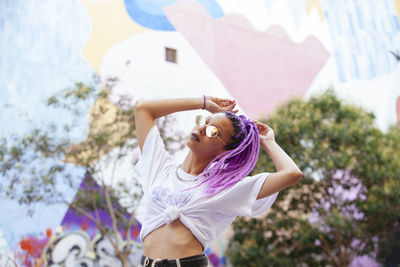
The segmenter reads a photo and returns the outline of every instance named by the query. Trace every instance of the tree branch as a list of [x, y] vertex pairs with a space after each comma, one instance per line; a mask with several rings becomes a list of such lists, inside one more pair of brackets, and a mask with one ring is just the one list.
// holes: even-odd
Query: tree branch
[[[112, 228], [116, 238], [118, 238], [118, 231], [116, 221], [116, 219], [113, 206], [112, 205], [109, 192], [108, 186], [106, 186], [103, 180], [101, 180], [102, 184], [105, 194], [106, 199], [107, 207], [109, 211], [112, 222]], [[117, 241], [118, 243], [118, 240]]]
[[332, 253], [330, 249], [329, 245], [325, 238], [322, 236], [320, 236], [320, 239], [322, 243], [322, 247], [324, 251], [328, 254], [328, 256], [334, 264], [335, 266], [340, 267], [341, 267], [340, 264]]
[[87, 212], [83, 209], [73, 203], [70, 204], [70, 206], [78, 212], [89, 219], [94, 222], [99, 229], [99, 230], [102, 234], [106, 234], [107, 232], [105, 228], [101, 225], [100, 221], [96, 220], [91, 214]]
[[92, 191], [92, 195], [91, 193], [93, 206], [95, 212], [96, 218], [99, 222], [100, 220], [100, 218], [98, 212], [98, 208], [96, 203], [94, 191]]

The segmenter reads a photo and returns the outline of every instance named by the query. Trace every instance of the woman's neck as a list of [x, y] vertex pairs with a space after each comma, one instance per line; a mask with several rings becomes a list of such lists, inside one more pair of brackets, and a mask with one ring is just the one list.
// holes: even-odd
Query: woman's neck
[[198, 156], [191, 151], [190, 150], [182, 164], [182, 168], [185, 172], [196, 176], [203, 172], [203, 171], [211, 161], [213, 159], [207, 158], [202, 158]]

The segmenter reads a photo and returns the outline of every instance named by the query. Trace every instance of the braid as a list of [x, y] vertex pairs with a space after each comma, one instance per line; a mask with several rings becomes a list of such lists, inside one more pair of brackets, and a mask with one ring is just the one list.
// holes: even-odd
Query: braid
[[231, 120], [234, 130], [233, 134], [232, 134], [231, 138], [233, 141], [229, 144], [226, 145], [226, 149], [229, 150], [231, 150], [235, 148], [240, 144], [243, 139], [245, 135], [245, 129], [243, 129], [243, 125], [244, 126], [239, 118], [234, 113], [230, 112], [225, 112], [226, 116]]

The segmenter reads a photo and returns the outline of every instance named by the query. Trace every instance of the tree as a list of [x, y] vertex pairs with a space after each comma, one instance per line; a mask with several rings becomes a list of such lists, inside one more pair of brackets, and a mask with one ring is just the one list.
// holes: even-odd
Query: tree
[[[47, 102], [49, 112], [61, 110], [70, 114], [70, 121], [62, 125], [54, 124], [34, 126], [27, 134], [20, 136], [14, 135], [0, 138], [0, 170], [4, 182], [0, 188], [0, 192], [9, 198], [31, 207], [36, 203], [52, 204], [57, 203], [65, 203], [75, 211], [95, 223], [99, 232], [112, 246], [115, 255], [121, 262], [121, 266], [128, 266], [128, 257], [131, 252], [131, 230], [135, 225], [135, 208], [142, 195], [140, 188], [134, 177], [117, 177], [117, 169], [137, 146], [135, 130], [134, 109], [131, 99], [127, 96], [119, 96], [117, 103], [111, 103], [109, 98], [118, 79], [110, 78], [102, 85], [96, 76], [94, 82], [90, 85], [79, 83], [49, 98]], [[166, 149], [173, 152], [182, 148], [182, 135], [167, 136], [168, 127], [173, 127], [174, 118], [170, 116], [157, 121], [163, 138], [166, 142]], [[77, 143], [73, 136], [74, 131], [81, 131], [86, 128], [76, 122], [90, 108], [89, 128], [86, 140]], [[85, 180], [84, 189], [79, 191], [73, 202], [68, 201], [66, 191], [70, 192], [77, 189], [84, 175], [93, 179]], [[98, 215], [99, 211], [107, 211], [111, 219], [111, 225], [104, 224]], [[117, 203], [121, 197], [130, 198], [130, 207], [123, 207]], [[81, 171], [77, 173], [76, 166], [80, 166]], [[131, 163], [132, 168], [135, 163], [132, 158]], [[102, 186], [100, 191], [98, 185]]]
[[[387, 240], [378, 229], [383, 225], [376, 225], [370, 219], [377, 215], [370, 211], [374, 206], [372, 191], [377, 182], [388, 175], [383, 175], [390, 165], [383, 153], [387, 147], [388, 138], [374, 125], [374, 115], [356, 106], [345, 103], [334, 95], [333, 90], [329, 90], [322, 95], [305, 100], [293, 100], [277, 109], [266, 122], [275, 130], [277, 141], [299, 166], [303, 173], [301, 182], [281, 192], [270, 212], [262, 219], [251, 219], [239, 218], [234, 224], [234, 235], [228, 247], [228, 256], [232, 263], [239, 266], [251, 262], [256, 266], [296, 266], [300, 265], [315, 266], [349, 266], [356, 255], [373, 255], [376, 249], [374, 240]], [[380, 209], [384, 209], [393, 217], [382, 219], [389, 225], [398, 227], [398, 216], [400, 210], [398, 202], [390, 204], [382, 202]], [[261, 152], [259, 160], [255, 172], [275, 170], [273, 164], [265, 153]], [[391, 182], [396, 182], [397, 174], [393, 173]], [[376, 229], [373, 233], [368, 229]]]
[[368, 184], [368, 194], [366, 199], [358, 204], [364, 214], [369, 215], [365, 218], [368, 220], [366, 231], [372, 235], [377, 237], [377, 252], [376, 259], [386, 266], [398, 266], [400, 263], [400, 173], [400, 126], [391, 126], [381, 143], [382, 160], [384, 163], [374, 170], [375, 175], [375, 179]]

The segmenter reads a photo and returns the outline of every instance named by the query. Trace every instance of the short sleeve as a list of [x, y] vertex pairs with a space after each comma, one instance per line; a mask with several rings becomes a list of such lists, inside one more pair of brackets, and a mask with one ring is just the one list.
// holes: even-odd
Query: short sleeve
[[257, 197], [265, 181], [270, 174], [271, 173], [260, 173], [260, 174], [245, 177], [233, 186], [223, 191], [218, 194], [219, 201], [218, 202], [218, 209], [220, 209], [222, 213], [228, 216], [237, 216], [256, 217], [266, 213], [275, 201], [278, 195], [278, 192], [266, 197], [259, 199]]
[[155, 124], [149, 131], [147, 135], [138, 161], [135, 168], [136, 168], [138, 175], [138, 179], [142, 187], [143, 192], [146, 193], [157, 178], [163, 173], [173, 164], [173, 160], [170, 154], [166, 150], [158, 129]]

